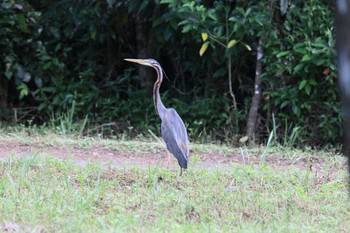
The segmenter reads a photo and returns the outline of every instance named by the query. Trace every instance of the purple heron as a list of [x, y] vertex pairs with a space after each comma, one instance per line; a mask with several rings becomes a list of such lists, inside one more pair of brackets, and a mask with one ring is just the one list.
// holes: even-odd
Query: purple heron
[[187, 132], [184, 124], [182, 120], [176, 110], [172, 108], [166, 108], [162, 102], [160, 96], [159, 90], [163, 80], [163, 69], [157, 61], [153, 59], [123, 59], [130, 62], [138, 63], [142, 65], [149, 66], [155, 69], [157, 73], [157, 79], [154, 84], [153, 91], [153, 98], [155, 109], [161, 120], [161, 133], [164, 140], [166, 144], [168, 150], [174, 155], [177, 160], [180, 167], [180, 175], [182, 175], [182, 170], [187, 168], [188, 164], [189, 152], [189, 142]]

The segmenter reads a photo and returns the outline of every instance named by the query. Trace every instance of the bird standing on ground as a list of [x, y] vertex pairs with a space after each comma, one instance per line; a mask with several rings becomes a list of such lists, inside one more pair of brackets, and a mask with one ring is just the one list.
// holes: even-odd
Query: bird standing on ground
[[156, 60], [152, 59], [123, 59], [130, 62], [138, 63], [142, 65], [149, 66], [155, 69], [157, 73], [157, 79], [154, 84], [153, 91], [153, 98], [155, 109], [161, 120], [161, 133], [164, 140], [166, 144], [167, 148], [176, 158], [180, 167], [180, 175], [182, 175], [182, 170], [187, 168], [188, 164], [189, 152], [189, 142], [187, 132], [184, 124], [182, 120], [174, 108], [166, 108], [162, 102], [160, 96], [159, 90], [163, 79], [163, 71], [161, 66]]

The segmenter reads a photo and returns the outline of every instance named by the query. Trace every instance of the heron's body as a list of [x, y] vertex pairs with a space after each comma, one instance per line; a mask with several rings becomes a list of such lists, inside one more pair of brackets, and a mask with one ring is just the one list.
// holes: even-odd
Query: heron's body
[[187, 132], [184, 124], [182, 120], [174, 108], [165, 108], [161, 100], [159, 92], [160, 86], [162, 82], [163, 78], [162, 68], [156, 60], [152, 59], [124, 59], [127, 61], [133, 62], [144, 65], [149, 66], [153, 68], [157, 71], [157, 79], [154, 85], [153, 92], [153, 97], [155, 109], [161, 120], [161, 133], [164, 140], [166, 144], [167, 148], [176, 158], [181, 168], [181, 175], [182, 173], [182, 169], [187, 169], [189, 152], [189, 142]]
[[182, 120], [174, 108], [167, 108], [161, 123], [161, 133], [164, 140], [167, 146], [167, 149], [176, 157], [181, 168], [187, 169], [189, 151], [188, 138], [185, 126]]

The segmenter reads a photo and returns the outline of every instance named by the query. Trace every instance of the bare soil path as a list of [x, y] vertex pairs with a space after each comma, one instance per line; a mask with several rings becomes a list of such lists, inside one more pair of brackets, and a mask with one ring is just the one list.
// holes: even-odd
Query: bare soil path
[[[0, 136], [0, 159], [5, 159], [9, 156], [13, 155], [19, 157], [31, 156], [37, 154], [45, 154], [53, 156], [59, 159], [73, 161], [80, 165], [95, 161], [121, 167], [134, 166], [148, 167], [153, 165], [166, 167], [174, 169], [178, 167], [176, 160], [173, 156], [167, 153], [160, 143], [136, 141], [124, 141], [97, 139], [89, 138], [91, 139], [66, 138], [54, 135], [38, 136], [28, 136], [8, 135], [6, 136]], [[252, 164], [258, 165], [264, 149], [248, 150], [242, 150], [220, 146], [209, 146], [193, 145], [190, 152], [192, 157], [192, 161], [195, 166], [203, 168], [228, 167], [234, 164], [239, 164], [243, 165]], [[312, 155], [304, 154], [300, 155], [297, 151], [295, 158], [291, 158], [282, 154], [283, 152], [274, 152], [267, 155], [266, 160], [266, 164], [276, 169], [287, 169], [291, 166], [297, 166], [303, 169], [309, 169], [320, 174], [324, 174], [327, 167], [327, 173], [331, 169], [338, 170], [338, 166], [345, 167], [345, 160], [339, 165], [333, 167], [329, 164], [325, 164], [325, 156], [317, 156], [317, 152]]]

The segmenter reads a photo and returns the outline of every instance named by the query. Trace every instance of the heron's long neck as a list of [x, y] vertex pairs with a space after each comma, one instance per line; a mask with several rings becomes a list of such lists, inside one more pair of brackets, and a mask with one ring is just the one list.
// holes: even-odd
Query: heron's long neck
[[163, 74], [162, 70], [160, 66], [156, 66], [155, 68], [157, 73], [157, 79], [155, 83], [154, 84], [153, 93], [153, 97], [155, 109], [157, 113], [160, 117], [162, 120], [165, 111], [166, 109], [164, 105], [161, 100], [159, 91], [163, 80]]

